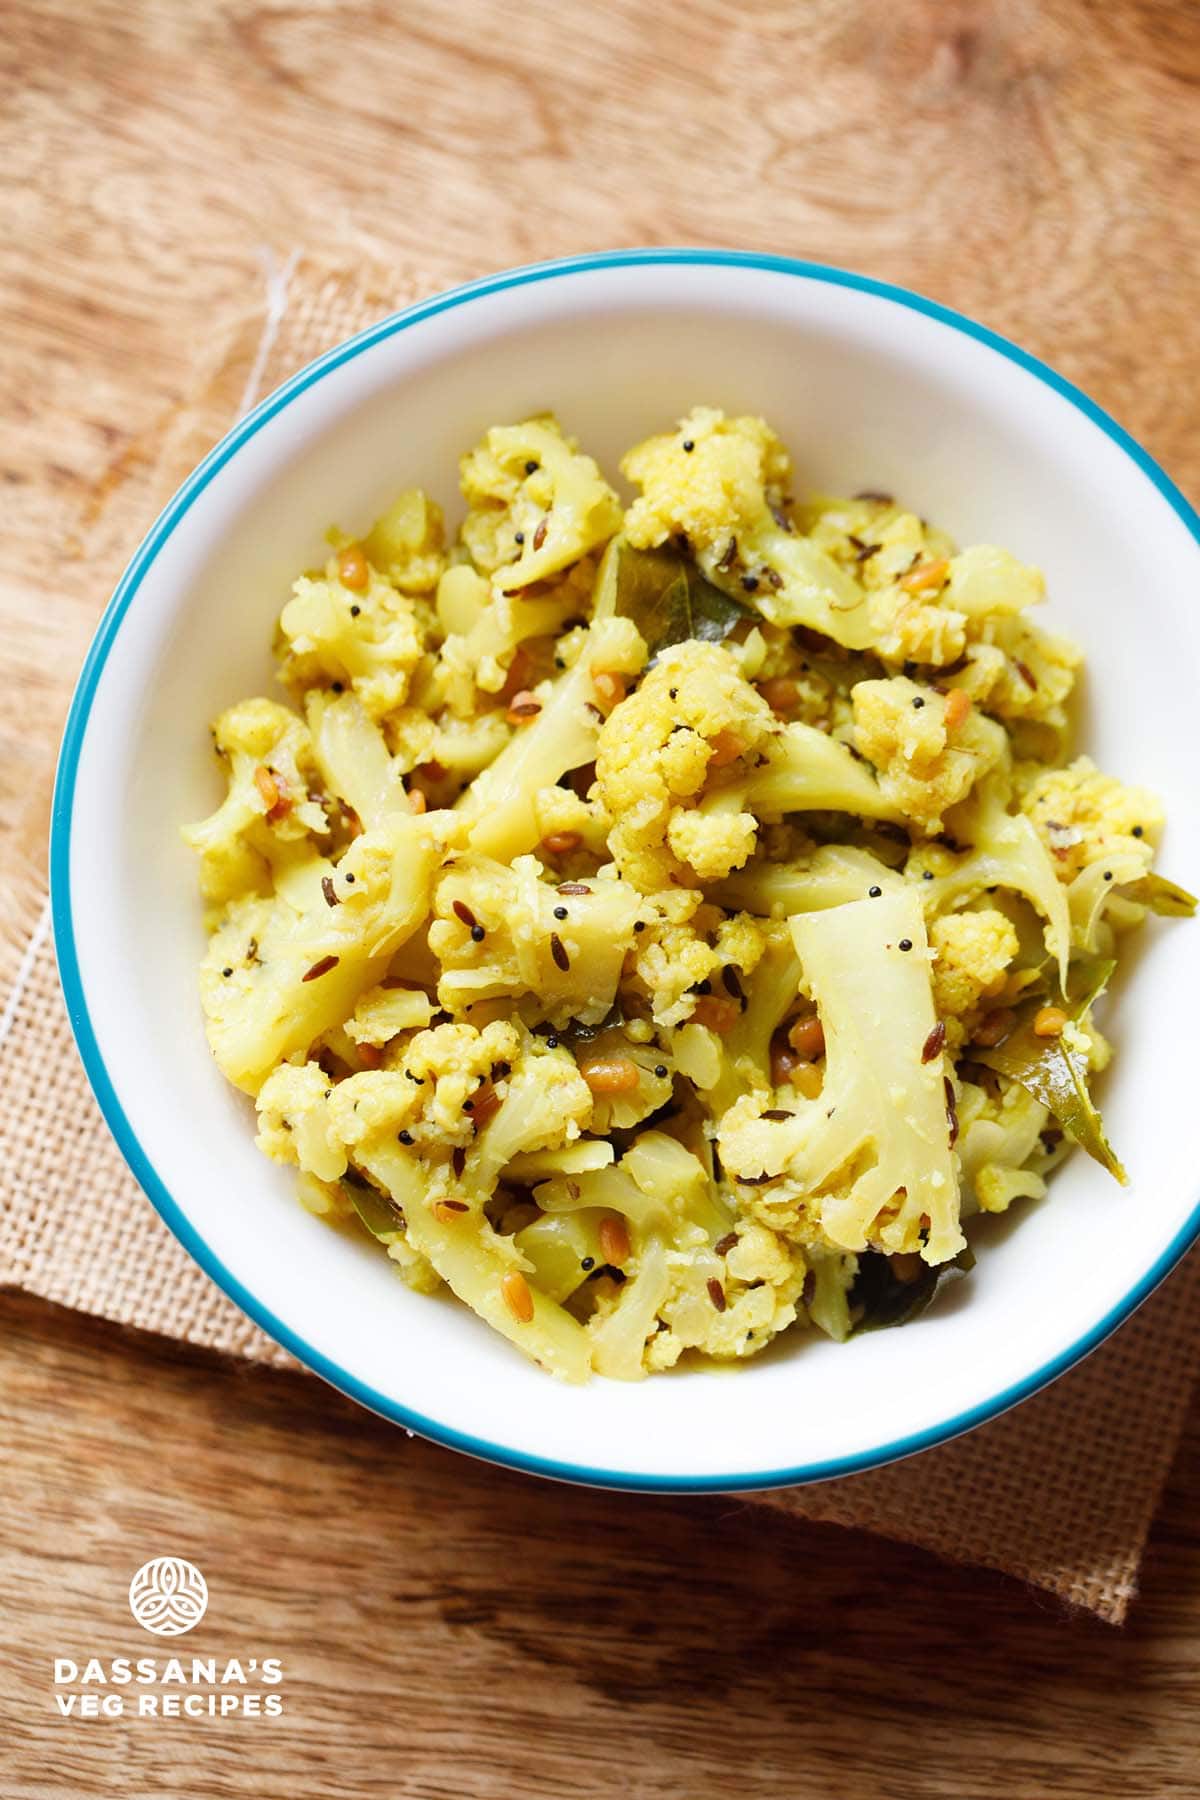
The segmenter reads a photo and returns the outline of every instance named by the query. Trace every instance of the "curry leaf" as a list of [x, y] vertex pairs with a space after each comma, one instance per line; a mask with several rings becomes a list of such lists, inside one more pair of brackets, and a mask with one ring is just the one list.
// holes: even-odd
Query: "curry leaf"
[[922, 1263], [916, 1278], [903, 1282], [895, 1272], [892, 1259], [880, 1253], [870, 1251], [859, 1257], [858, 1271], [849, 1294], [851, 1311], [858, 1314], [851, 1334], [904, 1325], [917, 1318], [927, 1310], [944, 1280], [965, 1274], [975, 1266], [975, 1256], [968, 1246], [955, 1257], [946, 1263], [934, 1266]]
[[[1034, 999], [1018, 1012], [1015, 1024], [1001, 1043], [988, 1049], [971, 1048], [971, 1058], [1016, 1082], [1046, 1107], [1069, 1134], [1123, 1185], [1128, 1184], [1126, 1172], [1109, 1144], [1087, 1085], [1088, 1066], [1086, 1054], [1070, 1047], [1063, 1037], [1039, 1037], [1033, 1024], [1042, 1003]], [[1068, 980], [1067, 1002], [1072, 1023], [1083, 1019], [1106, 986], [1116, 964], [1111, 960], [1093, 959], [1073, 965]]]
[[404, 1221], [399, 1209], [369, 1184], [347, 1183], [352, 1202], [363, 1225], [376, 1237], [385, 1242], [395, 1241], [403, 1231]]
[[1132, 882], [1123, 884], [1120, 891], [1123, 897], [1145, 906], [1155, 914], [1174, 917], [1189, 917], [1195, 914], [1198, 902], [1196, 896], [1159, 874], [1150, 873]]
[[634, 621], [652, 656], [669, 645], [688, 640], [721, 642], [741, 624], [755, 616], [749, 609], [708, 582], [686, 555], [669, 548], [650, 550], [636, 549], [620, 538], [610, 548], [608, 565], [601, 578], [613, 583], [611, 610]]
[[560, 1043], [574, 1052], [582, 1045], [590, 1042], [603, 1033], [621, 1026], [625, 1023], [625, 1016], [621, 1001], [617, 1000], [602, 1019], [594, 1024], [586, 1024], [575, 1018], [569, 1019], [565, 1027], [557, 1028], [554, 1034]]

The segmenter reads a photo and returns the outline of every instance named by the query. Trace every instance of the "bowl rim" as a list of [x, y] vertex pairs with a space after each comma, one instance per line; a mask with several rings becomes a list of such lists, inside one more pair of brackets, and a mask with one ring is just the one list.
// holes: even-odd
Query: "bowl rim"
[[57, 964], [74, 1039], [101, 1113], [131, 1171], [164, 1222], [201, 1268], [238, 1307], [313, 1373], [369, 1410], [435, 1443], [510, 1469], [588, 1486], [640, 1492], [715, 1493], [802, 1486], [882, 1466], [959, 1437], [1038, 1392], [1075, 1365], [1120, 1326], [1167, 1276], [1200, 1233], [1200, 1200], [1151, 1267], [1090, 1330], [1031, 1374], [948, 1419], [914, 1433], [846, 1456], [773, 1470], [715, 1475], [667, 1475], [591, 1467], [531, 1454], [453, 1429], [373, 1388], [314, 1347], [266, 1306], [227, 1268], [180, 1208], [139, 1142], [112, 1084], [95, 1036], [78, 960], [71, 905], [70, 858], [76, 776], [96, 688], [123, 621], [147, 572], [176, 526], [218, 472], [263, 426], [312, 385], [381, 341], [437, 314], [513, 288], [605, 270], [656, 266], [737, 269], [773, 274], [855, 290], [918, 313], [981, 343], [1054, 389], [1122, 450], [1167, 501], [1200, 549], [1200, 515], [1150, 454], [1093, 399], [1040, 358], [966, 315], [896, 284], [830, 265], [768, 253], [686, 246], [614, 249], [522, 265], [448, 289], [385, 317], [315, 358], [236, 422], [184, 481], [139, 545], [105, 608], [78, 679], [62, 738], [52, 801], [50, 837], [50, 909]]

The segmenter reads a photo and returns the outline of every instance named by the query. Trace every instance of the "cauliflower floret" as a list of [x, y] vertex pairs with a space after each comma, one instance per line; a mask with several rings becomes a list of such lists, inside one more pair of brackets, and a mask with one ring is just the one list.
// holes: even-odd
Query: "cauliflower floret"
[[1148, 871], [1164, 819], [1160, 802], [1146, 789], [1124, 785], [1099, 771], [1088, 757], [1080, 757], [1064, 769], [1048, 771], [1035, 779], [1024, 793], [1022, 807], [1050, 852], [1059, 880], [1070, 883], [1083, 869], [1117, 855], [1141, 867], [1135, 872]]
[[540, 839], [535, 796], [569, 772], [590, 762], [597, 754], [598, 727], [604, 716], [598, 704], [594, 677], [603, 673], [635, 675], [646, 661], [646, 646], [630, 619], [611, 617], [596, 621], [588, 631], [586, 643], [570, 670], [536, 690], [538, 711], [463, 795], [458, 809], [468, 825], [472, 848], [505, 861], [532, 848]]
[[1003, 913], [993, 909], [952, 913], [934, 920], [930, 928], [930, 942], [934, 952], [933, 983], [935, 1006], [942, 1017], [960, 1018], [975, 1007], [982, 998], [994, 996], [1004, 984], [1007, 968], [1019, 950], [1019, 940], [1013, 924]]
[[721, 921], [718, 927], [715, 946], [718, 963], [725, 966], [734, 966], [744, 977], [753, 974], [763, 957], [767, 947], [767, 940], [761, 923], [744, 912]]
[[[763, 1281], [778, 1286], [792, 1278], [797, 1266], [797, 1257], [794, 1248], [761, 1224], [743, 1220], [738, 1226], [736, 1241], [725, 1253], [726, 1272], [736, 1280], [748, 1284]], [[804, 1263], [801, 1257], [798, 1264], [803, 1271]]]
[[913, 662], [941, 667], [959, 659], [965, 644], [965, 615], [947, 602], [951, 566], [946, 539], [910, 512], [894, 512], [873, 531], [872, 556], [863, 566], [862, 580], [869, 593], [869, 615], [873, 649], [889, 664]]
[[892, 496], [879, 493], [864, 493], [854, 498], [814, 496], [796, 510], [799, 525], [838, 561], [854, 569], [868, 591], [888, 589], [897, 578], [922, 563], [937, 562], [952, 557], [955, 547], [950, 537], [919, 516], [898, 506]]
[[354, 1218], [355, 1210], [346, 1185], [340, 1181], [323, 1181], [309, 1172], [300, 1172], [296, 1182], [296, 1196], [305, 1211], [334, 1223], [341, 1223]]
[[960, 907], [992, 888], [1003, 888], [1024, 895], [1043, 919], [1046, 949], [1057, 960], [1061, 980], [1065, 983], [1072, 931], [1071, 913], [1067, 895], [1056, 877], [1052, 859], [1027, 816], [1007, 811], [1010, 786], [1008, 771], [995, 771], [980, 783], [971, 797], [952, 817], [956, 850], [930, 844], [913, 853], [906, 865], [907, 877], [918, 880], [928, 919]]
[[746, 416], [730, 419], [717, 409], [699, 407], [680, 422], [676, 431], [647, 439], [626, 454], [621, 472], [644, 490], [627, 513], [625, 530], [634, 546], [655, 548], [682, 531], [695, 549], [724, 543], [737, 521], [754, 518], [771, 501], [780, 504], [791, 472], [790, 457], [778, 437], [761, 418]]
[[717, 879], [741, 865], [753, 851], [756, 823], [752, 815], [735, 812], [702, 821], [687, 818], [688, 806], [702, 791], [715, 756], [718, 766], [755, 757], [777, 726], [769, 707], [741, 675], [731, 654], [719, 645], [689, 641], [665, 648], [637, 690], [615, 708], [600, 732], [595, 756], [600, 800], [613, 821], [609, 848], [623, 875], [647, 893], [688, 871], [703, 880]]
[[[736, 1244], [723, 1259], [711, 1250], [671, 1252], [666, 1259], [672, 1286], [657, 1312], [667, 1329], [657, 1332], [646, 1344], [645, 1363], [649, 1371], [672, 1367], [686, 1349], [726, 1361], [755, 1354], [796, 1320], [808, 1270], [805, 1254], [759, 1224], [742, 1224]], [[723, 1305], [716, 1305], [713, 1284], [719, 1287]]]
[[642, 912], [647, 928], [636, 937], [634, 973], [650, 1000], [655, 1023], [667, 1028], [689, 1017], [693, 1002], [692, 990], [711, 975], [718, 965], [717, 951], [707, 941], [706, 930], [716, 923], [716, 910], [704, 907], [702, 896], [694, 890], [667, 889], [650, 897]]
[[791, 633], [765, 624], [753, 629], [742, 644], [733, 646], [747, 679], [751, 680], [779, 718], [788, 721], [797, 720], [824, 731], [830, 731], [837, 721], [838, 694], [831, 676], [814, 666], [810, 657], [799, 647]]
[[[446, 1143], [418, 1153], [415, 1123], [391, 1130], [404, 1111], [397, 1082], [423, 1092], [400, 1071], [382, 1077], [390, 1086], [373, 1091], [366, 1084], [380, 1082], [380, 1076], [357, 1075], [342, 1083], [333, 1098], [358, 1084], [358, 1098], [367, 1101], [372, 1130], [364, 1132], [354, 1147], [354, 1162], [388, 1198], [403, 1220], [404, 1241], [439, 1274], [456, 1296], [523, 1353], [561, 1379], [585, 1381], [591, 1364], [585, 1330], [547, 1294], [522, 1278], [531, 1266], [512, 1237], [498, 1234], [483, 1209], [493, 1194], [500, 1168], [522, 1149], [559, 1144], [578, 1134], [591, 1098], [568, 1055], [541, 1051], [525, 1039], [521, 1062], [510, 1077], [497, 1076], [496, 1093], [504, 1092], [499, 1108], [483, 1123], [465, 1155], [445, 1156]], [[338, 1104], [339, 1122], [354, 1129], [353, 1092]], [[519, 1280], [515, 1304], [512, 1283]]]
[[[1021, 612], [1044, 597], [1042, 574], [994, 545], [974, 545], [958, 553], [947, 535], [884, 499], [822, 501], [808, 508], [812, 539], [854, 570], [869, 595], [875, 651], [888, 663], [914, 662], [942, 667], [967, 655], [968, 665], [955, 679], [976, 701], [1003, 716], [1043, 717], [1059, 704], [1069, 689], [1079, 654], [1065, 641], [1047, 637], [1021, 622]], [[1026, 643], [1057, 667], [1033, 688], [1011, 659], [1022, 659]], [[1001, 642], [1008, 652], [993, 650]]]
[[391, 1068], [356, 1073], [335, 1084], [326, 1101], [330, 1132], [359, 1162], [379, 1142], [392, 1143], [403, 1132], [403, 1141], [443, 1162], [448, 1151], [473, 1144], [478, 1129], [473, 1114], [476, 1098], [486, 1082], [502, 1097], [507, 1091], [507, 1073], [519, 1055], [523, 1037], [518, 1027], [507, 1021], [494, 1021], [481, 1029], [467, 1024], [445, 1024], [420, 1031], [410, 1038]]
[[716, 1197], [709, 1174], [697, 1155], [661, 1131], [642, 1132], [618, 1165], [546, 1182], [534, 1194], [544, 1218], [520, 1233], [521, 1244], [535, 1258], [539, 1279], [565, 1295], [580, 1284], [580, 1252], [591, 1262], [612, 1257], [613, 1234], [604, 1225], [614, 1212], [624, 1220], [627, 1249], [615, 1251], [625, 1282], [619, 1287], [604, 1278], [588, 1287], [593, 1310], [587, 1326], [595, 1369], [615, 1379], [638, 1379], [650, 1369], [670, 1367], [686, 1348], [727, 1359], [751, 1354], [794, 1320], [808, 1267], [802, 1253], [749, 1220], [734, 1219]]
[[313, 834], [324, 834], [329, 828], [324, 808], [309, 796], [309, 785], [320, 786], [312, 741], [305, 723], [286, 707], [263, 698], [241, 702], [220, 715], [213, 728], [214, 746], [226, 765], [228, 792], [219, 809], [205, 820], [182, 831], [183, 840], [200, 855], [200, 885], [203, 898], [216, 908], [240, 896], [269, 890], [271, 866]]
[[[528, 676], [522, 672], [531, 640], [553, 640], [569, 620], [589, 610], [595, 571], [594, 560], [586, 557], [533, 596], [492, 586], [472, 570], [460, 565], [448, 571], [439, 588], [439, 614], [456, 619], [456, 628], [445, 637], [432, 675], [434, 703], [444, 702], [461, 719], [471, 718], [480, 704], [480, 695], [508, 697], [528, 684]], [[474, 583], [470, 608], [464, 590]], [[452, 600], [447, 595], [453, 584], [455, 591]]]
[[1068, 723], [1064, 704], [1073, 689], [1082, 654], [1070, 640], [1040, 630], [1014, 617], [982, 621], [980, 635], [967, 643], [963, 667], [955, 674], [955, 683], [980, 706], [1002, 719], [1016, 721], [1027, 720], [1063, 733]]
[[962, 615], [926, 599], [909, 595], [898, 583], [890, 592], [873, 598], [871, 607], [875, 649], [883, 661], [892, 665], [914, 663], [943, 667], [955, 662], [962, 655], [965, 641]]
[[[297, 1186], [298, 1197], [305, 1209], [332, 1222], [345, 1221], [357, 1211], [376, 1237], [382, 1239], [405, 1282], [417, 1292], [433, 1293], [442, 1283], [428, 1259], [408, 1242], [404, 1220], [399, 1212], [385, 1206], [348, 1166], [344, 1123], [337, 1107], [331, 1104], [334, 1092], [326, 1075], [315, 1062], [302, 1065], [283, 1064], [267, 1079], [258, 1097], [260, 1128], [257, 1144], [276, 1161], [297, 1163], [302, 1171]], [[360, 1087], [356, 1100], [368, 1098]], [[357, 1112], [351, 1107], [356, 1126]]]
[[[739, 962], [741, 999], [735, 1009], [724, 999], [716, 1004], [726, 1015], [719, 1032], [695, 1019], [672, 1032], [670, 1047], [678, 1068], [689, 1076], [704, 1095], [707, 1110], [716, 1121], [748, 1090], [766, 1096], [773, 1086], [772, 1039], [801, 992], [801, 969], [789, 929], [785, 925], [757, 923], [754, 930], [761, 950], [749, 968]], [[688, 998], [702, 1018], [712, 1016], [713, 1008]], [[730, 989], [728, 981], [723, 979], [717, 991]], [[786, 1106], [790, 1088], [778, 1103]]]
[[586, 800], [569, 788], [554, 785], [540, 788], [535, 792], [534, 805], [540, 845], [550, 840], [552, 853], [556, 851], [556, 867], [562, 867], [562, 857], [572, 855], [572, 847], [568, 840], [577, 838], [581, 841], [573, 848], [582, 850], [586, 856], [608, 861], [608, 835], [612, 823], [598, 796], [593, 794]]
[[999, 1082], [986, 1088], [968, 1080], [957, 1080], [957, 1113], [961, 1127], [957, 1147], [964, 1190], [970, 1190], [980, 1169], [988, 1165], [1018, 1168], [1043, 1151], [1039, 1137], [1051, 1119], [1048, 1109], [1017, 1082]]
[[818, 910], [866, 896], [873, 886], [885, 890], [902, 886], [904, 878], [867, 851], [851, 845], [816, 845], [802, 841], [784, 846], [785, 856], [777, 862], [761, 858], [714, 889], [710, 897], [723, 906], [740, 906], [761, 917], [779, 921], [800, 913]]
[[742, 811], [727, 814], [702, 812], [675, 808], [667, 829], [667, 844], [678, 862], [689, 867], [702, 882], [718, 881], [744, 864], [754, 852], [758, 822], [752, 813]]
[[[1041, 1198], [1045, 1191], [1044, 1173], [1063, 1155], [1070, 1140], [1055, 1126], [1052, 1140], [1041, 1135], [1054, 1123], [1048, 1110], [1017, 1082], [1005, 1082], [989, 1090], [965, 1081], [958, 1084], [957, 1108], [961, 1129], [958, 1147], [964, 1193], [973, 1195], [975, 1205], [984, 1212], [1004, 1212], [1017, 1197]], [[1026, 1165], [1036, 1161], [1037, 1169]]]
[[497, 1071], [501, 1065], [514, 1065], [522, 1044], [522, 1035], [517, 1026], [508, 1020], [495, 1020], [480, 1029], [470, 1025], [446, 1023], [421, 1032], [407, 1045], [403, 1058], [405, 1079], [415, 1084], [431, 1082], [434, 1090], [429, 1097], [422, 1096], [421, 1113], [430, 1126], [448, 1139], [460, 1129], [465, 1114], [470, 1112], [465, 1103], [482, 1083], [496, 1077], [497, 1093], [504, 1094]]
[[396, 816], [355, 840], [336, 868], [318, 855], [291, 866], [274, 899], [237, 902], [211, 941], [201, 969], [200, 987], [209, 1043], [219, 1067], [231, 1082], [253, 1095], [278, 1062], [302, 1053], [351, 1014], [360, 995], [384, 977], [391, 957], [428, 915], [433, 875], [445, 852], [435, 816]]
[[424, 1029], [430, 1022], [434, 1008], [428, 996], [422, 989], [384, 984], [369, 990], [361, 996], [352, 1015], [345, 1023], [345, 1031], [354, 1044], [376, 1047], [383, 1046], [406, 1031]]
[[549, 414], [517, 425], [489, 429], [481, 443], [461, 460], [461, 487], [469, 509], [461, 535], [476, 567], [493, 576], [494, 590], [516, 590], [562, 571], [611, 537], [621, 524], [621, 504], [592, 458], [580, 452], [574, 440], [565, 438], [557, 421]]
[[759, 964], [767, 943], [760, 923], [743, 914], [728, 919], [714, 906], [706, 905], [696, 890], [667, 888], [648, 896], [641, 909], [642, 930], [634, 937], [634, 961], [627, 980], [649, 1000], [654, 1023], [667, 1029], [689, 1018], [701, 997], [696, 990], [718, 971], [728, 967], [747, 977]]
[[949, 1140], [943, 1056], [924, 1057], [935, 1020], [926, 935], [917, 891], [903, 890], [794, 918], [790, 929], [824, 1028], [826, 1062], [823, 1089], [817, 1099], [790, 1098], [790, 1117], [763, 1118], [765, 1094], [739, 1100], [721, 1120], [717, 1139], [723, 1165], [736, 1183], [744, 1178], [743, 1203], [767, 1224], [810, 1222], [831, 1248], [859, 1251], [871, 1246], [893, 1253], [919, 1251], [928, 1263], [943, 1263], [962, 1249], [957, 1168]]
[[502, 1172], [519, 1154], [560, 1148], [575, 1141], [591, 1124], [594, 1098], [570, 1054], [561, 1048], [553, 1050], [535, 1040], [527, 1040], [525, 1051], [503, 1090], [500, 1108], [481, 1131], [468, 1154], [462, 1178], [466, 1187], [482, 1195], [491, 1195]]
[[976, 1198], [981, 1211], [992, 1213], [1006, 1212], [1016, 1198], [1044, 1198], [1046, 1191], [1046, 1180], [1035, 1171], [1008, 1167], [993, 1163], [981, 1166], [976, 1175], [974, 1185]]
[[370, 718], [378, 720], [405, 703], [412, 675], [424, 651], [422, 628], [412, 599], [398, 592], [384, 576], [369, 566], [365, 588], [348, 588], [339, 577], [339, 560], [333, 557], [322, 577], [301, 576], [293, 586], [293, 596], [280, 614], [278, 647], [283, 681], [296, 690], [335, 683], [353, 690]]
[[347, 1162], [344, 1145], [330, 1123], [328, 1102], [331, 1092], [331, 1081], [316, 1062], [281, 1063], [264, 1082], [256, 1101], [260, 1128], [256, 1140], [258, 1147], [275, 1161], [295, 1164], [324, 1183], [336, 1181], [345, 1171]]
[[841, 811], [865, 819], [900, 820], [897, 808], [884, 792], [871, 770], [842, 742], [799, 721], [781, 727], [757, 757], [754, 772], [719, 787], [702, 797], [699, 810], [731, 820], [742, 809], [760, 820], [784, 813]]
[[362, 548], [371, 565], [380, 571], [395, 588], [406, 594], [427, 595], [436, 588], [446, 565], [442, 511], [421, 489], [411, 489], [401, 493], [375, 522], [362, 542]]
[[[478, 1206], [491, 1197], [501, 1170], [521, 1152], [557, 1148], [575, 1139], [591, 1117], [591, 1095], [568, 1053], [548, 1051], [510, 1020], [495, 1020], [482, 1027], [452, 1023], [431, 1027], [410, 1038], [395, 1068], [355, 1074], [325, 1090], [329, 1132], [366, 1168], [380, 1148], [399, 1142], [423, 1159], [431, 1183], [469, 1194]], [[449, 1165], [446, 1153], [455, 1150], [468, 1152], [460, 1164]]]
[[942, 830], [944, 812], [964, 799], [979, 778], [1005, 762], [1009, 753], [1003, 728], [971, 709], [959, 723], [947, 726], [947, 697], [904, 676], [859, 682], [853, 690], [856, 748], [879, 770], [880, 788], [904, 816], [932, 835]]
[[306, 714], [311, 732], [315, 760], [326, 789], [350, 807], [365, 828], [374, 828], [396, 813], [407, 814], [413, 809], [405, 787], [401, 762], [390, 754], [383, 732], [368, 716], [356, 694], [333, 695], [319, 688], [306, 695]]
[[728, 418], [718, 410], [698, 407], [671, 433], [646, 439], [623, 458], [622, 472], [643, 491], [626, 514], [625, 531], [635, 548], [657, 548], [683, 533], [705, 578], [744, 602], [748, 596], [770, 622], [785, 627], [802, 625], [819, 631], [850, 648], [868, 648], [872, 634], [865, 593], [851, 574], [811, 540], [795, 532], [781, 509], [791, 465], [786, 450], [763, 420], [753, 417]]
[[428, 945], [443, 967], [437, 994], [442, 1005], [455, 1012], [481, 1000], [529, 995], [535, 1003], [534, 1016], [562, 1026], [570, 1019], [597, 1024], [612, 1008], [626, 950], [632, 946], [640, 898], [628, 883], [598, 877], [567, 885], [579, 891], [564, 893], [545, 879], [536, 856], [517, 857], [510, 868], [485, 856], [468, 855], [443, 872], [436, 890]]
[[509, 743], [513, 733], [502, 709], [494, 709], [470, 718], [458, 718], [448, 711], [430, 713], [413, 704], [388, 715], [384, 727], [385, 739], [400, 772], [416, 772], [441, 793], [445, 784], [449, 784], [449, 792], [457, 792], [491, 763]]
[[947, 598], [950, 604], [974, 623], [982, 620], [1013, 617], [1044, 598], [1045, 582], [1041, 571], [1022, 563], [1007, 550], [981, 543], [968, 548], [950, 558], [947, 582]]
[[[638, 1221], [649, 1240], [644, 1249], [653, 1252], [656, 1240], [663, 1245], [656, 1313], [659, 1328], [645, 1337], [640, 1364], [650, 1370], [671, 1367], [686, 1349], [726, 1360], [754, 1354], [795, 1320], [809, 1265], [803, 1252], [754, 1220], [722, 1213], [713, 1197], [707, 1175], [695, 1156], [662, 1134], [653, 1132], [645, 1134], [622, 1162], [649, 1202], [659, 1201], [659, 1217]], [[669, 1214], [668, 1194], [684, 1200], [666, 1229], [661, 1223], [664, 1210]]]

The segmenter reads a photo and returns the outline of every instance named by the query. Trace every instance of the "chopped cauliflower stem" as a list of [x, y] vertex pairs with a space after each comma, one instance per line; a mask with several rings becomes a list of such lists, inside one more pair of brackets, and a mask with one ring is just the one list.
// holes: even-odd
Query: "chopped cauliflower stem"
[[336, 1226], [360, 1225], [417, 1296], [445, 1290], [553, 1377], [631, 1380], [707, 1359], [741, 1363], [783, 1333], [813, 1328], [836, 1340], [920, 1313], [944, 1272], [970, 1263], [963, 1221], [1046, 1197], [1048, 1176], [1076, 1142], [1121, 1180], [1088, 1086], [1113, 1054], [1092, 1016], [1126, 931], [1154, 913], [1188, 914], [1196, 902], [1151, 868], [1165, 821], [1155, 797], [1068, 755], [1068, 705], [1082, 653], [1028, 616], [1045, 596], [1041, 573], [990, 543], [961, 548], [918, 513], [879, 493], [798, 499], [791, 455], [765, 420], [702, 408], [628, 451], [619, 468], [636, 493], [626, 508], [603, 470], [550, 414], [492, 427], [460, 461], [460, 524], [419, 488], [407, 489], [356, 538], [333, 530], [326, 564], [297, 575], [274, 639], [284, 702], [259, 696], [232, 704], [211, 727], [225, 794], [210, 816], [182, 834], [196, 853], [209, 942], [198, 980], [208, 1039], [222, 1073], [255, 1101], [259, 1148], [295, 1172], [301, 1205]]

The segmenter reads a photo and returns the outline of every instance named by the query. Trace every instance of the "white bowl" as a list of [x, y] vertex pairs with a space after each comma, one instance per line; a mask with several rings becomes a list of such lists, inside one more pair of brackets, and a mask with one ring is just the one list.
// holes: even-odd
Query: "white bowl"
[[193, 865], [178, 832], [218, 798], [206, 725], [222, 706], [269, 685], [271, 629], [295, 571], [319, 559], [330, 522], [361, 530], [401, 486], [424, 484], [454, 512], [457, 456], [489, 425], [551, 406], [612, 474], [619, 451], [699, 401], [769, 416], [795, 452], [799, 489], [890, 488], [964, 540], [995, 541], [1046, 570], [1052, 602], [1046, 617], [1079, 637], [1088, 652], [1091, 701], [1081, 741], [1103, 767], [1159, 791], [1171, 817], [1161, 864], [1193, 887], [1200, 870], [1195, 711], [1200, 684], [1200, 522], [1152, 460], [1091, 402], [1035, 359], [943, 307], [861, 277], [764, 256], [684, 250], [616, 253], [507, 272], [389, 318], [318, 360], [241, 421], [182, 487], [139, 549], [104, 618], [80, 681], [62, 749], [51, 842], [54, 921], [61, 973], [80, 1050], [108, 1125], [164, 1220], [221, 1287], [302, 1362], [366, 1405], [428, 1437], [524, 1469], [588, 1482], [655, 1489], [724, 1490], [810, 1481], [879, 1464], [960, 1433], [1050, 1382], [1116, 1327], [1167, 1272], [1198, 1231], [1193, 1055], [1200, 927], [1151, 923], [1104, 1019], [1120, 1053], [1104, 1097], [1108, 1124], [1133, 1181], [1122, 1191], [1078, 1151], [1054, 1178], [1049, 1198], [992, 1232], [975, 1272], [917, 1325], [838, 1344], [801, 1332], [744, 1368], [571, 1389], [546, 1378], [460, 1306], [411, 1294], [373, 1243], [336, 1235], [296, 1204], [293, 1177], [254, 1149], [251, 1108], [222, 1080], [206, 1048], [195, 987], [202, 939]]

